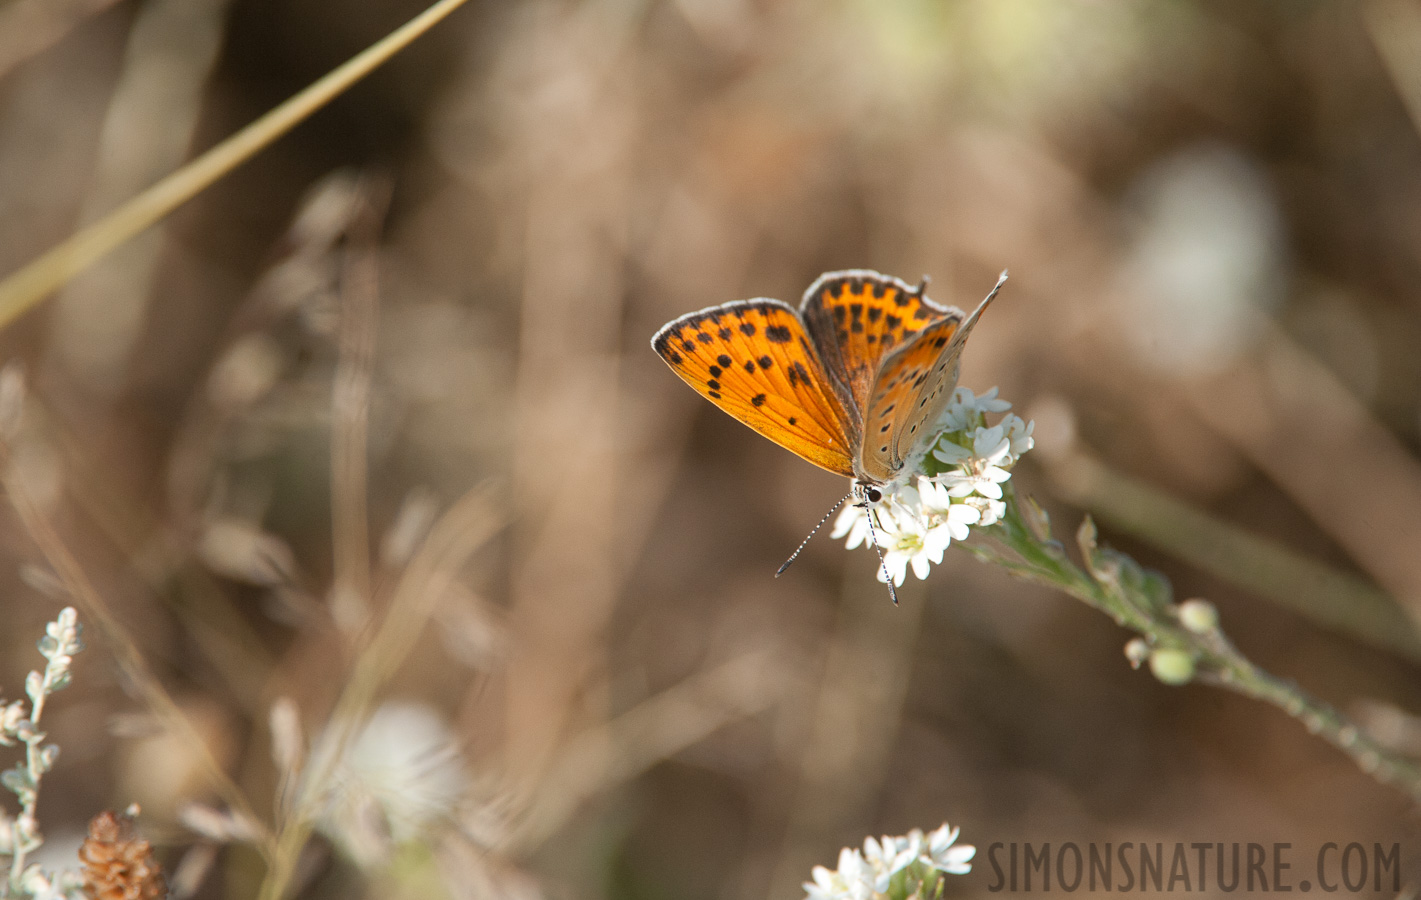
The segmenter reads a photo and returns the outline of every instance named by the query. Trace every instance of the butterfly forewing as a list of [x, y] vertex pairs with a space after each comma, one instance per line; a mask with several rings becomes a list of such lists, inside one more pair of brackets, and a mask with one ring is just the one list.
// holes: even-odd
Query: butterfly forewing
[[652, 346], [678, 376], [726, 412], [768, 438], [810, 462], [835, 473], [853, 478], [858, 428], [838, 396], [794, 309], [779, 301], [762, 299], [730, 303], [682, 316], [661, 329], [652, 339]]
[[912, 340], [927, 326], [946, 315], [948, 311], [934, 304], [901, 280], [867, 270], [849, 270], [824, 274], [810, 286], [803, 299], [800, 314], [828, 370], [850, 392], [855, 410], [866, 411], [875, 378], [885, 357]]

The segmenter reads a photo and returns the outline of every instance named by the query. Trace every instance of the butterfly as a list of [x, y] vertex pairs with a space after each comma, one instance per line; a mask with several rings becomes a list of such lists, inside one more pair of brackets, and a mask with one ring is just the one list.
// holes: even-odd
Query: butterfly
[[812, 464], [853, 480], [852, 496], [871, 504], [882, 499], [882, 487], [911, 477], [935, 433], [933, 427], [949, 402], [958, 378], [962, 350], [970, 331], [1006, 281], [1006, 272], [971, 314], [938, 305], [925, 296], [926, 279], [916, 287], [869, 269], [823, 273], [805, 292], [798, 310], [779, 300], [762, 298], [726, 303], [681, 316], [662, 327], [650, 340], [654, 350], [682, 380], [731, 416]]

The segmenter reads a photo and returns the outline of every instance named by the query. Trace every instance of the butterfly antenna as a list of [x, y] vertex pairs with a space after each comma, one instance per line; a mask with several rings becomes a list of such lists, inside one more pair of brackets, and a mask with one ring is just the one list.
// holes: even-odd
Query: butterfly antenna
[[870, 536], [880, 560], [880, 564], [891, 599], [896, 607], [899, 603], [894, 583], [892, 578], [886, 567], [886, 563], [881, 546], [878, 541], [874, 521], [874, 509], [867, 509], [866, 513], [869, 525]]
[[925, 291], [931, 280], [929, 276], [925, 274], [921, 278], [920, 282], [912, 292], [912, 294], [920, 299], [924, 297]]
[[778, 577], [786, 571], [821, 527], [843, 504], [853, 496], [852, 492], [835, 504], [821, 519], [797, 548], [775, 573], [775, 577]]

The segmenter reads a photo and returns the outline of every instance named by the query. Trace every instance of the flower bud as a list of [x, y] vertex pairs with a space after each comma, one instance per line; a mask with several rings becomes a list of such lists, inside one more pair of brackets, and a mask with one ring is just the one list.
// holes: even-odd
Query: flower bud
[[1125, 644], [1124, 653], [1132, 668], [1137, 669], [1150, 658], [1150, 647], [1144, 639], [1136, 637]]
[[1219, 617], [1216, 607], [1208, 601], [1200, 598], [1194, 598], [1185, 601], [1179, 605], [1178, 613], [1181, 623], [1188, 629], [1193, 632], [1202, 634], [1211, 632], [1217, 629], [1219, 624]]
[[1195, 673], [1195, 663], [1193, 657], [1184, 650], [1165, 648], [1154, 651], [1150, 656], [1149, 661], [1152, 674], [1164, 684], [1175, 686], [1186, 684], [1192, 679]]

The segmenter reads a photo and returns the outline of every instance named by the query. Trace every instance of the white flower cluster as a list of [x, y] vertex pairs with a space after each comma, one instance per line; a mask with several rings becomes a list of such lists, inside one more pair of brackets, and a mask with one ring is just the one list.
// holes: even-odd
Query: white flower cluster
[[803, 883], [809, 900], [903, 900], [930, 896], [940, 874], [965, 874], [970, 872], [975, 846], [954, 844], [960, 831], [945, 824], [925, 836], [918, 828], [901, 837], [866, 838], [862, 852], [846, 847], [840, 852], [837, 870], [831, 871], [819, 865], [813, 869], [813, 882]]
[[[900, 586], [910, 565], [919, 580], [927, 578], [931, 564], [941, 564], [943, 553], [953, 540], [966, 540], [972, 526], [991, 526], [1005, 514], [1002, 485], [1011, 477], [1011, 470], [1019, 457], [1034, 446], [1033, 424], [1009, 412], [1011, 403], [997, 398], [997, 387], [977, 397], [969, 388], [958, 387], [938, 423], [940, 432], [905, 482], [882, 486], [882, 499], [870, 507], [847, 505], [837, 519], [831, 537], [846, 537], [849, 550], [867, 542], [870, 534], [869, 512], [885, 562], [878, 579], [892, 578]], [[996, 425], [986, 425], [986, 414], [1006, 413]]]

